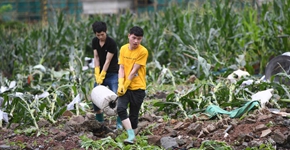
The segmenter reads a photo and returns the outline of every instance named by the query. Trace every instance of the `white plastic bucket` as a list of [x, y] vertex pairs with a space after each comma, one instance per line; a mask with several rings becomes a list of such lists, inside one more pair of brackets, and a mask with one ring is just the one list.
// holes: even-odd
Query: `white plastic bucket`
[[92, 90], [91, 95], [92, 102], [98, 107], [102, 110], [103, 110], [105, 114], [110, 115], [114, 115], [118, 114], [116, 112], [117, 107], [113, 108], [111, 108], [109, 107], [109, 103], [112, 101], [116, 101], [117, 97], [118, 97], [115, 93], [105, 86], [101, 85], [98, 85]]

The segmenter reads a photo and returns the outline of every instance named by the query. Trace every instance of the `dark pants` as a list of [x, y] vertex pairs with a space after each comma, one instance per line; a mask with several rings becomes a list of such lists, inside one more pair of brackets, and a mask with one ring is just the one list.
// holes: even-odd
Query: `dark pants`
[[[108, 86], [110, 90], [111, 90], [115, 93], [117, 93], [118, 85], [118, 74], [116, 73], [107, 73], [102, 85], [107, 86]], [[93, 104], [94, 111], [98, 111], [101, 109], [99, 108], [93, 103]], [[95, 82], [94, 87], [98, 86], [97, 85]]]
[[127, 109], [129, 103], [129, 118], [131, 122], [132, 128], [132, 129], [136, 129], [138, 124], [139, 111], [145, 97], [145, 90], [127, 90], [127, 91], [124, 95], [119, 97], [117, 109], [118, 115], [122, 121], [128, 118]]

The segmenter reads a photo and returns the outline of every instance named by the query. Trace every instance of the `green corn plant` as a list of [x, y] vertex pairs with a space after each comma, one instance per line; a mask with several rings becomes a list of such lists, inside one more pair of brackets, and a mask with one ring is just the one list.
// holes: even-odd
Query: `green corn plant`
[[[19, 95], [13, 94], [15, 95], [10, 95], [11, 98], [13, 98], [13, 100], [11, 104], [14, 108], [11, 112], [8, 113], [13, 114], [12, 117], [20, 119], [19, 121], [25, 124], [30, 122], [27, 121], [31, 120], [36, 130], [39, 131], [39, 128], [37, 122], [36, 109], [35, 109], [32, 107], [30, 107], [28, 102], [30, 98], [28, 98], [32, 95]], [[37, 133], [37, 135], [40, 135], [40, 133]]]
[[[163, 111], [171, 114], [173, 109], [177, 115], [181, 114], [184, 118], [185, 117], [204, 110], [208, 105], [213, 104], [219, 106], [222, 108], [230, 107], [231, 108], [241, 107], [242, 105], [251, 100], [251, 96], [255, 93], [264, 90], [272, 88], [275, 89], [275, 93], [279, 95], [284, 95], [280, 97], [285, 101], [274, 100], [274, 99], [270, 102], [277, 108], [287, 107], [287, 101], [289, 94], [288, 90], [289, 88], [285, 85], [277, 83], [260, 82], [255, 84], [249, 85], [245, 88], [242, 84], [242, 82], [248, 79], [239, 80], [236, 84], [231, 84], [224, 79], [220, 79], [216, 81], [210, 79], [206, 80], [201, 80], [192, 85], [192, 87], [183, 93], [185, 94], [180, 94], [175, 92], [171, 93], [167, 96], [166, 101], [158, 102], [154, 103], [154, 106]], [[252, 76], [253, 80], [258, 81], [260, 80]]]
[[208, 100], [206, 96], [208, 95], [209, 89], [207, 85], [207, 82], [200, 81], [199, 84], [197, 84], [193, 85], [190, 89], [183, 94], [181, 93], [171, 93], [167, 96], [166, 101], [162, 102], [158, 102], [154, 103], [154, 106], [158, 108], [158, 110], [160, 110], [164, 111], [168, 113], [172, 112], [172, 110], [176, 110], [178, 112], [174, 112], [178, 115], [181, 114], [182, 116], [187, 118], [189, 114], [193, 112], [202, 110], [206, 105], [209, 105], [210, 101]]

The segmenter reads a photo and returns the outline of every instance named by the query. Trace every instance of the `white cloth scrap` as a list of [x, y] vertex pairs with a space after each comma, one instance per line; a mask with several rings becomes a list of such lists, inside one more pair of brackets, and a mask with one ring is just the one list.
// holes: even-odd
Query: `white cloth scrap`
[[0, 121], [4, 120], [4, 121], [8, 123], [9, 121], [8, 114], [7, 113], [0, 110]]
[[256, 100], [260, 101], [261, 107], [264, 108], [265, 108], [266, 103], [268, 103], [272, 96], [273, 95], [274, 89], [266, 89], [268, 90], [260, 91], [256, 93], [251, 96], [252, 100]]
[[48, 92], [43, 92], [42, 94], [38, 95], [38, 98], [44, 98], [50, 95], [49, 94]]
[[46, 68], [42, 65], [40, 64], [35, 66], [34, 65], [33, 69], [38, 69], [42, 71], [42, 72], [46, 72]]
[[4, 98], [2, 97], [0, 97], [0, 108], [1, 108], [4, 101]]
[[0, 94], [5, 92], [15, 87], [16, 87], [16, 81], [12, 81], [9, 83], [9, 87], [3, 86], [0, 87]]
[[290, 52], [286, 52], [281, 55], [283, 55], [290, 56]]
[[74, 100], [67, 105], [67, 110], [73, 110], [74, 108], [74, 104], [82, 102], [81, 101], [81, 99], [79, 94], [73, 99]]
[[228, 75], [227, 79], [232, 83], [236, 83], [237, 80], [241, 79], [241, 78], [246, 76], [250, 76], [250, 75], [247, 71], [243, 71], [239, 69], [235, 71], [229, 75]]

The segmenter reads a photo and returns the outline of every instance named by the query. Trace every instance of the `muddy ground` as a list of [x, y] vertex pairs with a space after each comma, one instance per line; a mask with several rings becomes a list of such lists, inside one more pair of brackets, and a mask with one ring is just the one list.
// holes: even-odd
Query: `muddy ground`
[[[290, 149], [290, 121], [288, 116], [287, 118], [287, 110], [280, 110], [285, 114], [275, 114], [268, 109], [256, 110], [258, 109], [252, 111], [243, 118], [233, 119], [226, 116], [221, 116], [214, 119], [208, 120], [202, 117], [193, 116], [192, 118], [186, 119], [175, 119], [165, 120], [160, 114], [146, 114], [140, 117], [139, 126], [136, 132], [140, 135], [147, 136], [149, 144], [153, 145], [157, 145], [163, 148], [174, 149], [182, 149], [199, 148], [203, 142], [209, 140], [224, 141], [233, 149], [245, 149], [248, 147], [258, 147], [263, 144], [267, 144], [277, 149]], [[82, 149], [80, 137], [82, 135], [86, 135], [94, 140], [98, 140], [108, 136], [115, 137], [122, 132], [126, 132], [124, 131], [114, 132], [115, 124], [115, 120], [107, 117], [104, 124], [98, 123], [94, 118], [94, 114], [90, 113], [80, 116], [75, 116], [72, 112], [66, 111], [60, 119], [54, 125], [45, 120], [40, 120], [38, 123], [41, 133], [38, 137], [33, 131], [32, 134], [26, 133], [16, 134], [15, 132], [19, 124], [12, 124], [10, 128], [5, 128], [5, 125], [0, 131], [0, 150], [9, 149], [18, 149], [39, 150], [43, 149], [58, 150], [64, 149], [65, 150]], [[149, 126], [152, 133], [144, 134], [143, 130], [148, 130]]]

